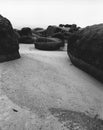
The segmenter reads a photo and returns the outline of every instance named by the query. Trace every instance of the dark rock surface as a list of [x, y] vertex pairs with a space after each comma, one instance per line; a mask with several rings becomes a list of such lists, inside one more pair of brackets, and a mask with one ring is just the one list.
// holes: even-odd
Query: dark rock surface
[[64, 24], [66, 25], [60, 24], [59, 27], [61, 27], [67, 30], [68, 28], [68, 32], [74, 33], [75, 32], [79, 30], [81, 28], [79, 27], [75, 24]]
[[101, 24], [97, 25], [87, 26], [87, 27], [82, 29], [78, 31], [72, 35], [71, 36], [68, 42], [68, 53], [70, 53], [75, 57], [82, 60], [87, 63], [91, 65], [97, 69], [97, 71], [100, 70], [98, 71], [103, 71], [103, 24]]
[[33, 29], [32, 28], [32, 32], [34, 32], [34, 33], [41, 30], [44, 30], [44, 28], [38, 27]]
[[103, 120], [99, 119], [98, 118], [97, 114], [95, 117], [91, 117], [83, 113], [69, 110], [65, 110], [60, 108], [51, 108], [49, 109], [50, 111], [54, 116], [58, 118], [59, 122], [60, 122], [62, 123], [64, 127], [68, 128], [70, 130], [103, 130]]
[[65, 25], [65, 27], [70, 27], [69, 33], [70, 32], [75, 33], [73, 32], [78, 31], [78, 28], [76, 24], [71, 24], [73, 25], [68, 26], [70, 25]]
[[71, 24], [67, 24], [65, 25], [63, 26], [65, 27], [69, 27], [70, 29], [72, 25]]
[[21, 29], [21, 36], [32, 36], [32, 32], [31, 28], [27, 27], [25, 27]]
[[61, 27], [55, 26], [48, 26], [45, 33], [46, 33], [46, 36], [51, 36], [55, 34], [55, 33], [59, 33], [62, 32], [62, 33], [67, 31]]
[[29, 36], [21, 36], [19, 39], [19, 43], [29, 44], [33, 44], [35, 41], [35, 39], [33, 37]]
[[64, 33], [63, 35], [60, 31], [60, 33], [56, 33], [53, 35], [52, 36], [52, 37], [60, 39], [62, 41], [62, 45], [60, 46], [64, 47], [65, 45], [65, 40]]
[[20, 38], [20, 34], [18, 33], [21, 32], [17, 29], [14, 29], [14, 33], [16, 34], [18, 40]]
[[19, 58], [20, 58], [19, 51], [18, 52], [19, 48], [17, 36], [14, 31], [12, 25], [8, 19], [0, 15], [0, 62], [2, 62], [12, 60]]
[[57, 38], [49, 38], [41, 37], [37, 39], [35, 44], [35, 48], [43, 50], [56, 50], [60, 49], [60, 48], [62, 45], [63, 44], [61, 40]]
[[19, 32], [20, 36], [19, 41], [19, 43], [32, 44], [35, 42], [35, 38], [33, 38], [32, 32], [31, 28], [27, 27], [22, 28]]
[[59, 24], [59, 27], [64, 27], [64, 24]]

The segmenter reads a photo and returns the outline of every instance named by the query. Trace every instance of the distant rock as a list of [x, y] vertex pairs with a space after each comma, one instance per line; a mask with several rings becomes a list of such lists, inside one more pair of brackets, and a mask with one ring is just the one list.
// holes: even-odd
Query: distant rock
[[74, 33], [74, 32], [79, 30], [81, 28], [79, 27], [75, 24], [64, 24], [66, 25], [60, 24], [59, 27], [61, 27], [69, 32]]
[[20, 36], [19, 41], [19, 43], [29, 44], [33, 44], [35, 41], [35, 39], [33, 35], [32, 36], [32, 32], [31, 28], [27, 27], [22, 28], [19, 32]]
[[59, 27], [64, 27], [64, 24], [59, 24]]
[[53, 38], [57, 38], [61, 40], [62, 41], [62, 45], [60, 46], [64, 47], [65, 45], [65, 39], [64, 34], [60, 32], [61, 33], [56, 33], [53, 35], [52, 36]]
[[32, 32], [31, 28], [27, 27], [25, 27], [21, 29], [21, 36], [32, 36]]
[[71, 24], [67, 24], [65, 25], [64, 26], [64, 27], [69, 28], [71, 28], [72, 25]]
[[52, 25], [48, 26], [45, 32], [46, 32], [46, 36], [51, 36], [55, 34], [56, 33], [60, 33], [61, 32], [62, 33], [66, 31], [64, 28], [56, 26], [50, 26]]
[[21, 36], [19, 39], [19, 43], [30, 44], [34, 44], [34, 43], [36, 39], [31, 36]]
[[32, 30], [32, 35], [34, 36], [37, 35], [35, 36], [40, 37], [44, 35], [45, 31], [45, 29], [43, 28], [38, 27], [33, 29]]
[[[89, 72], [94, 76], [98, 78], [99, 76], [99, 79], [103, 81], [103, 24], [99, 24], [97, 25], [87, 26], [87, 27], [82, 29], [78, 31], [72, 35], [71, 36], [68, 42], [68, 54], [73, 56], [74, 57], [74, 61], [76, 65], [75, 58], [79, 59], [78, 64], [81, 64], [77, 66], [83, 69], [84, 68], [85, 71]], [[85, 68], [85, 63], [88, 64], [88, 67]], [[82, 64], [81, 62], [82, 60]], [[81, 65], [82, 67], [80, 67]]]
[[70, 24], [70, 28], [69, 32], [74, 33], [76, 30], [77, 32], [79, 28], [78, 28], [76, 24], [72, 24], [71, 26]]
[[38, 27], [31, 30], [35, 33], [37, 31], [44, 30], [44, 28]]
[[60, 39], [56, 38], [49, 38], [41, 37], [37, 39], [35, 44], [35, 48], [42, 50], [56, 50], [60, 49], [60, 48], [62, 45], [62, 41]]
[[19, 50], [19, 46], [17, 36], [14, 31], [11, 23], [8, 19], [0, 15], [0, 62], [2, 62], [12, 60], [19, 58], [20, 58]]

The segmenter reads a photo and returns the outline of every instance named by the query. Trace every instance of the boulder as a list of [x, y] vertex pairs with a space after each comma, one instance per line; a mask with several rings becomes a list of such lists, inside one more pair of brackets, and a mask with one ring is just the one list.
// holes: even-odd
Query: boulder
[[31, 44], [35, 44], [34, 43], [36, 39], [31, 36], [21, 36], [19, 39], [19, 43]]
[[19, 40], [20, 37], [19, 30], [18, 29], [14, 29], [14, 32]]
[[[73, 57], [80, 61], [81, 62], [77, 62], [81, 64], [76, 66], [80, 66], [80, 68], [86, 71], [90, 73], [95, 77], [103, 81], [103, 24], [99, 24], [97, 25], [88, 26], [82, 29], [71, 35], [71, 36], [68, 42], [68, 53], [70, 57]], [[83, 68], [85, 68], [85, 65], [87, 65], [86, 69], [84, 69]], [[89, 69], [90, 67], [92, 69]], [[77, 63], [76, 61], [75, 64]], [[72, 61], [74, 61], [73, 59]], [[82, 63], [82, 67], [81, 66]], [[89, 65], [89, 68], [88, 67]]]
[[19, 32], [20, 36], [19, 41], [19, 43], [30, 44], [34, 44], [35, 40], [35, 39], [32, 32], [31, 28], [27, 27], [22, 28]]
[[56, 38], [49, 38], [41, 37], [37, 39], [35, 44], [35, 48], [42, 50], [56, 50], [60, 49], [60, 48], [62, 45], [62, 41], [60, 39]]
[[53, 38], [57, 38], [61, 40], [62, 41], [62, 45], [60, 46], [64, 47], [65, 45], [65, 38], [63, 34], [64, 33], [58, 32], [60, 33], [56, 33], [52, 35]]
[[34, 28], [36, 29], [32, 29], [32, 35], [37, 35], [41, 37], [41, 36], [45, 36], [45, 29], [39, 28]]
[[72, 25], [71, 24], [67, 24], [65, 25], [64, 26], [64, 27], [69, 28], [71, 28]]
[[64, 27], [64, 24], [59, 24], [59, 27]]
[[21, 35], [21, 30], [17, 29], [14, 29], [14, 31], [16, 31], [19, 35], [20, 37]]
[[38, 27], [33, 29], [32, 28], [32, 32], [34, 32], [34, 33], [41, 30], [44, 30], [44, 28]]
[[0, 15], [0, 62], [2, 62], [12, 60], [19, 58], [20, 58], [19, 49], [18, 39], [17, 36], [14, 31], [11, 23], [8, 19]]
[[56, 26], [48, 26], [45, 32], [46, 32], [46, 36], [51, 36], [55, 34], [55, 33], [59, 33], [62, 32], [62, 33], [66, 31], [64, 28]]
[[70, 27], [70, 28], [69, 32], [74, 33], [76, 31], [78, 31], [78, 28], [76, 24], [72, 24]]
[[31, 28], [27, 27], [25, 27], [21, 29], [21, 36], [32, 36], [32, 32]]

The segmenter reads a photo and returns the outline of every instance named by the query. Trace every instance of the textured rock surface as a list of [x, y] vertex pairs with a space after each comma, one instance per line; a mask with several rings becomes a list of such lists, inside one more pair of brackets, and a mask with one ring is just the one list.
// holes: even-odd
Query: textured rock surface
[[98, 69], [103, 71], [103, 24], [98, 24], [100, 25], [95, 25], [89, 26], [80, 30], [71, 36], [71, 37], [68, 43], [68, 53], [70, 53], [77, 58], [80, 59]]
[[21, 36], [19, 39], [19, 43], [32, 44], [36, 41], [35, 40], [32, 36]]
[[71, 52], [77, 57], [82, 59], [91, 64], [103, 70], [103, 53], [102, 55], [103, 51], [103, 36], [102, 38], [103, 34], [103, 24], [99, 24], [101, 25], [94, 25], [89, 27], [89, 26], [79, 31], [75, 34], [72, 37], [68, 44], [68, 48], [70, 51]]
[[8, 61], [11, 60], [16, 59], [20, 57], [19, 52], [18, 53], [19, 48], [17, 36], [14, 32], [14, 31], [10, 22], [7, 18], [4, 18], [4, 17], [0, 15], [0, 62]]
[[66, 30], [61, 27], [55, 26], [48, 26], [48, 28], [46, 30], [46, 36], [51, 36], [55, 34], [56, 33], [65, 32]]
[[79, 30], [81, 28], [79, 27], [75, 24], [64, 24], [66, 25], [60, 24], [59, 27], [62, 27], [68, 31], [72, 33], [74, 33], [74, 32]]
[[62, 45], [62, 41], [60, 39], [56, 38], [48, 38], [42, 37], [37, 39], [35, 44], [35, 48], [43, 50], [56, 50], [60, 49], [60, 48]]
[[68, 128], [70, 130], [102, 130], [103, 128], [103, 121], [97, 118], [96, 116], [93, 118], [87, 115], [86, 115], [83, 113], [70, 110], [66, 110], [59, 108], [50, 108], [51, 113], [56, 117], [58, 118], [58, 121], [62, 123], [64, 127]]
[[32, 29], [32, 33], [35, 33], [33, 34], [37, 33], [36, 34], [39, 33], [39, 31], [44, 31], [44, 29], [39, 27]]
[[14, 33], [16, 34], [18, 40], [20, 37], [19, 30], [18, 29], [14, 29]]
[[21, 36], [25, 36], [26, 35], [27, 36], [31, 36], [32, 35], [32, 31], [31, 28], [27, 27], [25, 27], [21, 29]]
[[25, 27], [21, 29], [19, 33], [20, 34], [19, 43], [32, 44], [36, 41], [35, 40], [33, 37], [31, 28], [27, 27]]

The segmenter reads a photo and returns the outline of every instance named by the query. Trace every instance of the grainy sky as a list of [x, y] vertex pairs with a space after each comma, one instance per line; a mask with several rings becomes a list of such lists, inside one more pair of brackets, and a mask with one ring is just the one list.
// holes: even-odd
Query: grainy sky
[[74, 23], [82, 27], [93, 24], [102, 23], [103, 23], [103, 1], [101, 0], [0, 0], [0, 13], [4, 16], [8, 18], [12, 23], [13, 27], [18, 27], [20, 28], [24, 26], [29, 26], [34, 28], [39, 26], [40, 27], [46, 27], [49, 25], [57, 25], [61, 23], [64, 24], [72, 24]]

